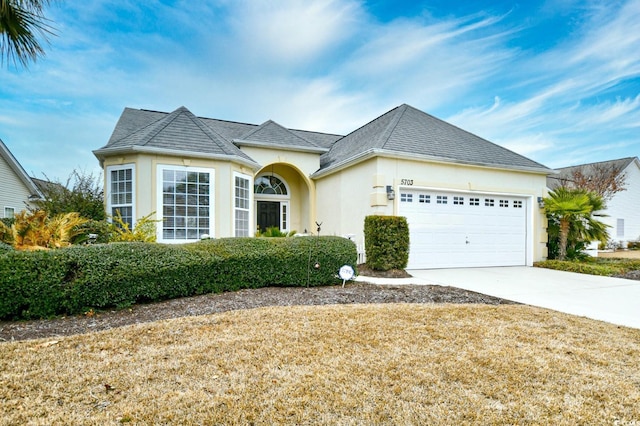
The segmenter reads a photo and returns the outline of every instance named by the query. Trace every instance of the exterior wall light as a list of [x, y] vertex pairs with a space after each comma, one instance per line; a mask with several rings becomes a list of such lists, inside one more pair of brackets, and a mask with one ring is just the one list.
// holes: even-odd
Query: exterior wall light
[[546, 206], [545, 205], [543, 197], [537, 197], [537, 201], [540, 209], [542, 209]]
[[387, 185], [386, 187], [386, 191], [388, 200], [394, 200], [395, 198], [395, 192], [391, 185]]

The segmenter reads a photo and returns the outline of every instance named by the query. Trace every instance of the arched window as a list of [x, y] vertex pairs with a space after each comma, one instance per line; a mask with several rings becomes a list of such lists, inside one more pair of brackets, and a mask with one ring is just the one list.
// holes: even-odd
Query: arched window
[[285, 184], [282, 180], [275, 176], [261, 176], [256, 178], [254, 184], [254, 194], [280, 195], [287, 195], [287, 189]]

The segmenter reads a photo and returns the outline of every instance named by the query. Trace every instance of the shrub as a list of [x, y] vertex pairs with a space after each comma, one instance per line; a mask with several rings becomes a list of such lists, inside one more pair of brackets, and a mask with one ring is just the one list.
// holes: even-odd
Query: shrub
[[88, 310], [128, 306], [138, 302], [155, 301], [207, 293], [270, 286], [310, 286], [338, 284], [337, 272], [344, 263], [354, 266], [357, 257], [355, 245], [349, 240], [337, 237], [282, 238], [282, 239], [235, 238], [206, 241], [178, 246], [135, 242], [100, 245], [76, 246], [57, 250], [32, 252], [6, 251], [0, 257], [0, 318], [39, 318], [62, 314], [77, 314]]
[[628, 249], [635, 250], [636, 250], [640, 249], [640, 241], [631, 241], [629, 242], [628, 243]]
[[255, 234], [256, 237], [290, 237], [295, 235], [297, 231], [293, 230], [287, 233], [283, 232], [277, 227], [267, 227], [264, 232], [263, 232], [258, 229]]
[[221, 265], [221, 273], [227, 277], [227, 286], [224, 290], [236, 290], [242, 288], [255, 288], [269, 286], [315, 286], [341, 283], [337, 276], [337, 272], [341, 266], [348, 264], [355, 268], [357, 253], [355, 244], [349, 240], [342, 237], [324, 236], [320, 237], [271, 238], [232, 238], [216, 240], [206, 240], [185, 246], [189, 250], [203, 251], [223, 257], [224, 261]]
[[604, 258], [590, 258], [580, 261], [570, 261], [548, 260], [540, 262], [536, 262], [533, 266], [592, 275], [609, 276], [621, 275], [633, 270], [640, 270], [640, 260], [634, 259]]
[[70, 213], [60, 214], [53, 217], [49, 217], [47, 212], [42, 210], [28, 211], [25, 210], [15, 215], [15, 221], [9, 230], [4, 224], [0, 225], [0, 237], [4, 241], [12, 244], [16, 249], [25, 250], [32, 250], [64, 247], [70, 245], [74, 237], [80, 232], [78, 228], [88, 220], [80, 217], [78, 213]]
[[131, 230], [128, 223], [124, 222], [119, 210], [117, 210], [116, 215], [112, 217], [114, 224], [112, 227], [111, 241], [116, 242], [156, 242], [156, 223], [161, 221], [150, 219], [156, 213], [154, 212], [141, 218], [136, 221], [133, 230]]
[[[83, 244], [88, 243], [101, 244], [110, 242], [114, 231], [114, 225], [104, 220], [94, 220], [90, 219], [78, 229], [79, 233], [73, 240], [73, 244]], [[95, 239], [90, 239], [91, 234], [95, 235]]]
[[365, 217], [364, 231], [365, 237], [365, 249], [367, 260], [367, 265], [375, 270], [380, 270], [403, 269], [407, 266], [409, 253], [409, 230], [407, 221], [405, 217], [391, 216], [381, 216], [376, 215]]

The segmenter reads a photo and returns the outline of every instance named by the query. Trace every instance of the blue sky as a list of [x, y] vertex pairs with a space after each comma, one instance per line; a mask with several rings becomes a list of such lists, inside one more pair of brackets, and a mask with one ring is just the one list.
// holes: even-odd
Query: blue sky
[[269, 119], [291, 128], [346, 134], [404, 102], [552, 168], [640, 155], [640, 0], [581, 1], [563, 0], [516, 2], [507, 1], [291, 0], [182, 0], [86, 0], [54, 2], [47, 11], [59, 34], [50, 40], [46, 56], [24, 70], [4, 63], [0, 69], [0, 137], [31, 176], [65, 180], [73, 168], [98, 173], [99, 165], [91, 151], [105, 145], [124, 106], [170, 112], [184, 105], [196, 115], [259, 124]]

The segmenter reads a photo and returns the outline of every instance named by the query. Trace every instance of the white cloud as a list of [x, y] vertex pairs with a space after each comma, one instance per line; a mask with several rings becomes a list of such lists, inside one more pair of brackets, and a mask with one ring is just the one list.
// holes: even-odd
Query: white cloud
[[[535, 33], [535, 23], [515, 22], [508, 10], [437, 18], [433, 14], [382, 20], [368, 14], [365, 2], [354, 0], [317, 0], [182, 2], [89, 0], [54, 4], [56, 25], [61, 29], [46, 57], [25, 73], [0, 70], [1, 122], [16, 144], [29, 146], [21, 159], [34, 170], [71, 169], [94, 161], [90, 151], [104, 145], [124, 106], [170, 111], [183, 104], [198, 115], [257, 123], [273, 118], [284, 126], [346, 134], [400, 103], [408, 103], [548, 165], [592, 155], [592, 162], [626, 152], [638, 152], [637, 130], [640, 125], [640, 92], [636, 83], [640, 77], [640, 0], [621, 1], [608, 8], [572, 0], [550, 0], [538, 8], [543, 20], [557, 12], [575, 19], [572, 32], [542, 52], [518, 46], [521, 37]], [[30, 153], [47, 151], [46, 138], [72, 155], [39, 157]]]

